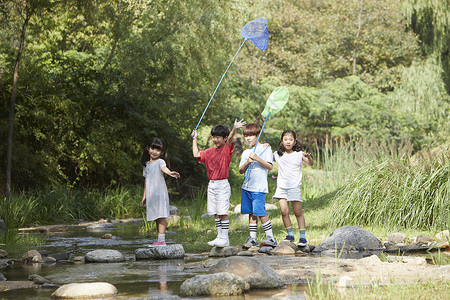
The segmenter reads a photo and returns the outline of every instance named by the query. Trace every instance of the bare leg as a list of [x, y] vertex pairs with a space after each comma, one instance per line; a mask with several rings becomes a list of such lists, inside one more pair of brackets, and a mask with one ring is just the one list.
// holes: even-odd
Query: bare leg
[[158, 218], [160, 219], [156, 219], [157, 229], [158, 234], [165, 234], [166, 230], [166, 219], [164, 218]]
[[306, 225], [304, 215], [302, 211], [302, 202], [300, 201], [292, 201], [291, 203], [293, 210], [294, 214], [296, 217], [299, 228], [300, 229], [305, 229]]
[[291, 221], [289, 215], [289, 205], [287, 199], [279, 199], [279, 203], [282, 216], [282, 218], [285, 228], [288, 228], [292, 226]]

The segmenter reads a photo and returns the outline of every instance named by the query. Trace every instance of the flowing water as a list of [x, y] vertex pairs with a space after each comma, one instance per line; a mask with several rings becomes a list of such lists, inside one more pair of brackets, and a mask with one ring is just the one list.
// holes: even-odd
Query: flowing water
[[[38, 274], [57, 285], [72, 283], [99, 282], [107, 282], [112, 284], [117, 288], [119, 293], [114, 299], [177, 299], [181, 285], [186, 279], [202, 273], [185, 267], [190, 261], [206, 259], [205, 255], [186, 254], [185, 259], [167, 260], [135, 260], [134, 251], [139, 248], [145, 248], [154, 241], [139, 234], [139, 224], [119, 223], [112, 230], [90, 231], [82, 227], [71, 227], [67, 233], [49, 235], [45, 245], [38, 248], [38, 250], [46, 250], [51, 254], [69, 252], [74, 256], [84, 256], [87, 252], [97, 249], [116, 249], [125, 255], [126, 261], [122, 263], [66, 263], [15, 265], [0, 270], [9, 281], [27, 281], [30, 274]], [[274, 297], [278, 299], [303, 299], [305, 284], [287, 284], [286, 289], [278, 290], [268, 290], [252, 291], [241, 297], [233, 297], [228, 299], [265, 299]], [[55, 288], [29, 288], [0, 292], [0, 299], [49, 299]], [[115, 239], [102, 239], [101, 236], [106, 233], [114, 234]], [[168, 243], [173, 242], [168, 233]]]

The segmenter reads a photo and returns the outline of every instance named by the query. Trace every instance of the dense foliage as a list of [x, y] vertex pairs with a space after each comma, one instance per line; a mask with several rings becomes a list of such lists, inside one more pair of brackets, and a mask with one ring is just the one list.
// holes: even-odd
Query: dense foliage
[[[269, 22], [270, 42], [267, 52], [261, 52], [250, 43], [246, 43], [216, 95], [202, 123], [202, 129], [218, 123], [232, 124], [235, 117], [261, 122], [260, 113], [269, 94], [278, 85], [287, 85], [292, 93], [287, 109], [268, 122], [265, 139], [275, 145], [282, 129], [293, 128], [299, 132], [306, 145], [322, 147], [329, 137], [346, 139], [365, 137], [394, 140], [411, 139], [417, 149], [433, 141], [442, 141], [448, 138], [449, 95], [445, 88], [439, 61], [427, 58], [428, 52], [422, 52], [421, 43], [413, 31], [407, 27], [407, 15], [402, 9], [402, 1], [280, 1], [210, 1], [205, 0], [183, 1], [176, 0], [162, 1], [121, 0], [107, 1], [26, 1], [11, 0], [0, 2], [0, 140], [1, 157], [6, 155], [13, 72], [25, 11], [32, 13], [25, 36], [25, 45], [20, 62], [18, 90], [15, 108], [12, 165], [13, 188], [19, 190], [60, 184], [72, 187], [98, 187], [142, 183], [140, 160], [143, 146], [155, 135], [167, 141], [172, 168], [183, 175], [177, 187], [183, 197], [191, 187], [198, 187], [205, 179], [205, 171], [192, 159], [190, 134], [223, 72], [242, 41], [239, 31], [247, 21], [264, 16]], [[6, 163], [0, 166], [0, 182], [5, 182]], [[167, 180], [174, 187], [176, 180]]]

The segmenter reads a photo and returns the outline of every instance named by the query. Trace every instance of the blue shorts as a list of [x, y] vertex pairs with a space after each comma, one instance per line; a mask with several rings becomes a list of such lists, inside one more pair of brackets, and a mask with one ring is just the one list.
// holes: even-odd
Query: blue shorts
[[242, 189], [241, 198], [241, 214], [251, 214], [255, 216], [266, 216], [265, 201], [265, 195], [267, 194], [260, 192], [250, 192], [246, 190]]

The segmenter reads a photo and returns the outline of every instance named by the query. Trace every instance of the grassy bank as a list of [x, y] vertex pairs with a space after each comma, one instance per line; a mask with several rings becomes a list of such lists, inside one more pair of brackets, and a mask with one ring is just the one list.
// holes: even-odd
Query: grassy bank
[[[315, 167], [304, 167], [302, 191], [303, 206], [307, 227], [307, 239], [312, 244], [318, 244], [340, 225], [356, 225], [368, 230], [378, 237], [383, 238], [390, 232], [401, 231], [410, 236], [425, 234], [432, 236], [437, 232], [448, 229], [450, 223], [449, 176], [449, 148], [441, 147], [439, 151], [424, 150], [412, 156], [412, 146], [406, 142], [400, 145], [369, 143], [361, 141], [346, 143], [334, 140], [332, 144], [328, 144], [322, 149], [314, 154]], [[97, 220], [101, 218], [141, 218], [145, 213], [145, 209], [139, 206], [143, 191], [141, 184], [130, 187], [109, 188], [104, 190], [83, 189], [79, 191], [64, 187], [46, 188], [38, 191], [14, 192], [7, 198], [0, 198], [0, 216], [5, 222], [11, 233], [0, 235], [0, 243], [10, 248], [15, 248], [11, 241], [15, 243], [21, 239], [12, 238], [16, 229], [23, 226], [76, 222], [80, 220]], [[206, 187], [191, 190], [191, 194], [181, 199], [171, 198], [171, 204], [178, 207], [180, 219], [170, 225], [169, 230], [175, 232], [174, 239], [179, 242], [184, 241], [187, 252], [200, 252], [209, 250], [206, 242], [214, 238], [216, 234], [213, 218], [200, 218], [206, 211]], [[232, 244], [242, 244], [249, 234], [247, 220], [236, 221], [239, 213], [231, 213], [230, 218], [230, 236]], [[240, 204], [240, 186], [243, 180], [243, 175], [238, 173], [237, 161], [230, 167], [230, 182], [232, 186], [231, 207]], [[279, 241], [286, 237], [279, 210], [272, 210], [270, 216], [275, 236]], [[271, 199], [276, 187], [277, 164], [269, 174], [269, 193], [266, 198], [268, 203], [278, 204]], [[146, 235], [156, 235], [154, 224], [150, 223], [141, 230]], [[261, 240], [265, 236], [260, 227], [258, 236]], [[296, 239], [300, 235], [295, 231]]]

